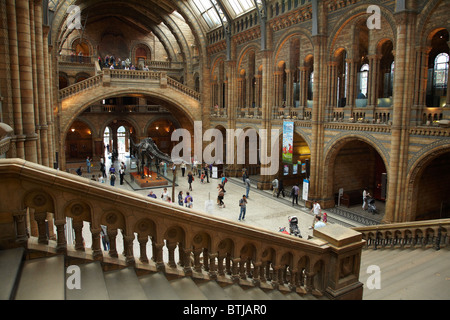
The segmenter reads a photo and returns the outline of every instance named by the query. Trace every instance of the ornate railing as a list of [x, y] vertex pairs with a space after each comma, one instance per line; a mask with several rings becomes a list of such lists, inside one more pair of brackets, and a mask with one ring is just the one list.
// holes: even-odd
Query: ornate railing
[[140, 81], [148, 83], [152, 81], [154, 82], [158, 82], [161, 87], [165, 87], [168, 86], [199, 101], [201, 97], [201, 94], [189, 87], [167, 76], [166, 72], [145, 71], [139, 70], [106, 69], [102, 69], [102, 73], [79, 82], [63, 89], [59, 90], [59, 99], [61, 100], [84, 91], [91, 88], [106, 84], [110, 85], [116, 81], [121, 83], [124, 81], [138, 82]]
[[448, 233], [450, 226], [450, 219], [440, 219], [438, 220], [432, 220], [412, 222], [379, 225], [353, 228], [353, 230], [363, 233], [363, 237], [366, 241], [366, 247], [371, 249], [386, 248], [430, 248], [434, 247], [438, 250], [443, 247], [449, 247], [449, 237]]
[[[313, 240], [306, 240], [241, 224], [194, 210], [167, 203], [93, 181], [68, 173], [52, 169], [18, 159], [0, 159], [0, 227], [3, 232], [0, 241], [0, 247], [6, 247], [20, 243], [27, 244], [27, 234], [37, 238], [38, 243], [46, 245], [52, 240], [58, 252], [67, 254], [68, 249], [90, 254], [94, 260], [120, 263], [148, 270], [162, 271], [226, 283], [239, 283], [244, 285], [284, 291], [294, 291], [300, 294], [326, 295], [331, 298], [362, 299], [362, 284], [358, 280], [362, 248], [364, 244], [359, 233], [337, 225], [331, 225], [315, 231]], [[110, 243], [110, 252], [102, 251], [100, 233], [102, 225], [107, 227]], [[74, 247], [68, 245], [66, 236], [73, 229], [65, 222], [71, 218], [75, 239]], [[90, 229], [88, 233], [82, 228], [87, 225]]]
[[103, 81], [103, 74], [99, 74], [99, 75], [94, 76], [79, 82], [67, 87], [60, 90], [59, 91], [59, 99], [61, 100], [91, 88], [96, 87], [102, 85]]

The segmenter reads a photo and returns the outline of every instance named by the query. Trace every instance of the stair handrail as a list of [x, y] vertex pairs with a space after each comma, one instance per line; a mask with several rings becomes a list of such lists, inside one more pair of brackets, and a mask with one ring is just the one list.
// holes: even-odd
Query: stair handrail
[[429, 220], [406, 222], [383, 224], [360, 227], [353, 227], [352, 229], [361, 233], [366, 241], [366, 248], [370, 249], [387, 248], [407, 248], [430, 247], [434, 247], [438, 250], [449, 245], [449, 239], [448, 232], [450, 228], [450, 219], [436, 219], [434, 220]]
[[[179, 269], [178, 274], [189, 276], [205, 271], [211, 281], [228, 276], [230, 281], [247, 285], [320, 296], [326, 294], [331, 297], [362, 299], [362, 285], [359, 281], [359, 265], [348, 269], [348, 261], [360, 264], [363, 241], [360, 234], [338, 225], [328, 226], [314, 232], [315, 238], [307, 240], [277, 232], [242, 224], [203, 212], [156, 200], [134, 192], [113, 187], [69, 173], [49, 168], [21, 159], [0, 159], [0, 195], [15, 195], [0, 206], [0, 221], [21, 221], [12, 227], [12, 233], [26, 234], [24, 221], [31, 221], [28, 227], [32, 236], [37, 237], [39, 243], [47, 245], [50, 237], [55, 237], [57, 251], [67, 254], [67, 243], [65, 235], [66, 218], [71, 218], [75, 237], [75, 250], [85, 251], [82, 228], [85, 222], [89, 223], [92, 236], [92, 253], [94, 258], [102, 262], [105, 258], [101, 248], [100, 233], [102, 224], [107, 226], [111, 245], [108, 259], [121, 257], [116, 249], [116, 238], [119, 231], [123, 234], [124, 244], [123, 258], [128, 266], [147, 265], [152, 261], [157, 271]], [[140, 252], [139, 263], [135, 259], [133, 242], [139, 240]], [[153, 258], [148, 259], [145, 249], [151, 240]], [[163, 259], [163, 247], [168, 249], [168, 262]], [[179, 263], [175, 261], [175, 248], [179, 251]], [[56, 235], [52, 232], [56, 225]], [[18, 239], [9, 239], [13, 242]]]
[[59, 90], [59, 99], [62, 100], [85, 90], [101, 85], [103, 80], [103, 74], [101, 73], [81, 81], [64, 88]]

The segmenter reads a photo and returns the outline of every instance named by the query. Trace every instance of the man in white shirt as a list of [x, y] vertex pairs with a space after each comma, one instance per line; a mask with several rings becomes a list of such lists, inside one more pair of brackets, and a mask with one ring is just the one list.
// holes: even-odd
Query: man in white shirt
[[161, 197], [163, 201], [167, 201], [169, 196], [169, 194], [166, 187], [165, 189], [164, 187], [163, 193], [162, 191]]
[[314, 200], [313, 206], [311, 210], [314, 216], [313, 223], [311, 227], [309, 227], [309, 229], [313, 229], [315, 227], [316, 219], [318, 216], [320, 219], [321, 215], [321, 207], [317, 200]]
[[321, 217], [320, 216], [316, 216], [315, 219], [314, 229], [319, 229], [317, 228], [325, 227], [326, 225], [325, 223], [321, 221]]

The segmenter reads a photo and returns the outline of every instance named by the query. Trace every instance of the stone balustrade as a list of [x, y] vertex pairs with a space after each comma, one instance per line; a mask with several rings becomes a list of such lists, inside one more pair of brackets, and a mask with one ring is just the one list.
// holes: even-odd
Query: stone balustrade
[[374, 249], [383, 248], [425, 248], [434, 247], [438, 249], [449, 246], [449, 238], [448, 231], [450, 227], [450, 219], [433, 220], [410, 222], [353, 228], [354, 230], [362, 233], [363, 237], [366, 241], [366, 247]]
[[[331, 225], [314, 231], [314, 238], [309, 240], [236, 223], [198, 211], [166, 203], [60, 171], [52, 169], [19, 159], [0, 159], [0, 228], [1, 232], [0, 246], [5, 247], [27, 243], [26, 236], [29, 232], [41, 244], [45, 245], [55, 240], [57, 251], [67, 254], [68, 246], [65, 235], [67, 217], [71, 218], [75, 237], [74, 249], [80, 252], [92, 252], [93, 258], [102, 261], [122, 260], [129, 266], [172, 272], [181, 275], [271, 289], [296, 292], [300, 294], [326, 295], [334, 299], [362, 299], [362, 284], [358, 281], [362, 248], [364, 244], [360, 233], [338, 225]], [[111, 246], [108, 254], [102, 252], [100, 235], [101, 225], [107, 226]], [[85, 235], [81, 228], [87, 223], [90, 228], [91, 239], [82, 239]], [[123, 252], [119, 252], [116, 240], [120, 232], [123, 240]], [[133, 244], [139, 242], [139, 249], [135, 250]], [[92, 243], [91, 248], [84, 248], [87, 242]]]

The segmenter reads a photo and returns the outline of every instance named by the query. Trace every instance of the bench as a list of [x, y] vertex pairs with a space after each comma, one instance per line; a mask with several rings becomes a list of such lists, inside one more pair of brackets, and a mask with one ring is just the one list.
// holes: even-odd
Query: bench
[[341, 195], [340, 204], [343, 205], [344, 205], [348, 207], [358, 204], [362, 204], [362, 191], [358, 190], [353, 190], [349, 191], [344, 191], [342, 197]]

